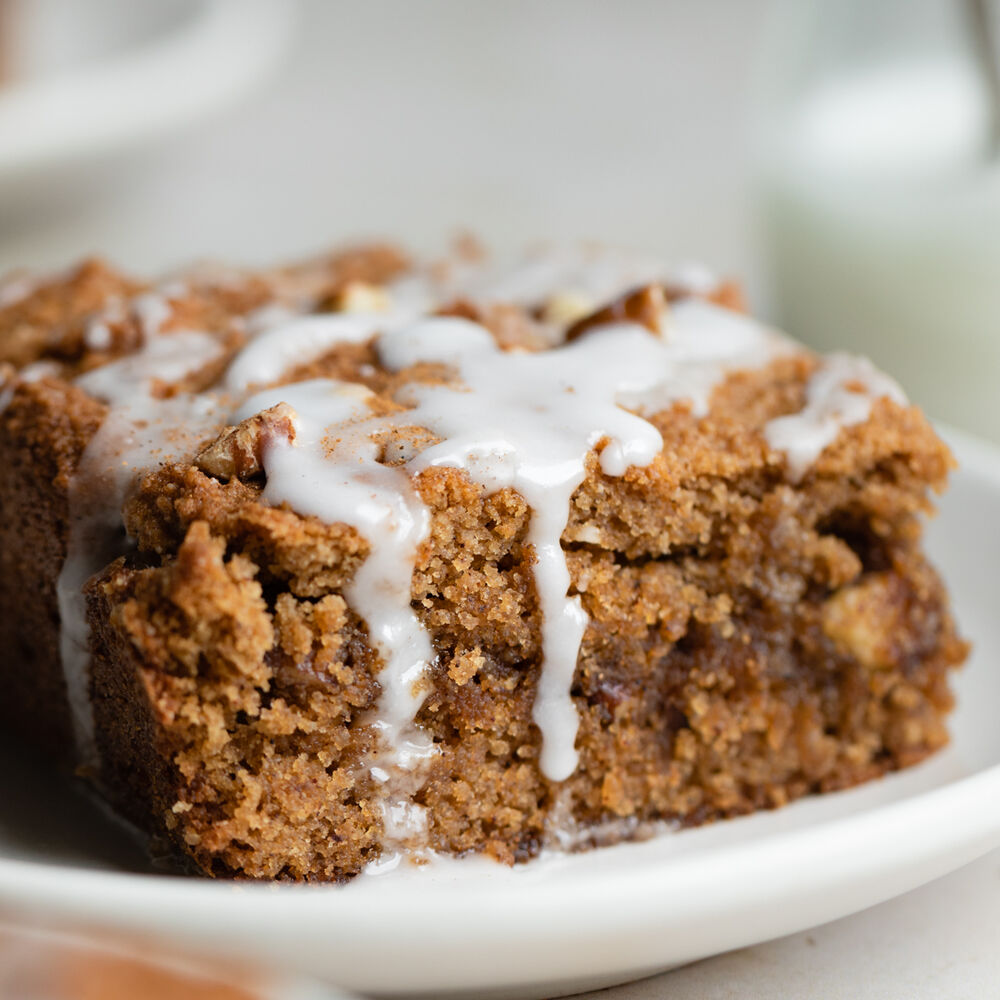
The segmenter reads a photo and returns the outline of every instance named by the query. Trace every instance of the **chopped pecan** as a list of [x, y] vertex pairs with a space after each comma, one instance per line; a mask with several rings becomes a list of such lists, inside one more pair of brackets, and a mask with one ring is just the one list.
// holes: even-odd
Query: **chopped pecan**
[[425, 449], [439, 442], [442, 439], [425, 428], [415, 426], [395, 427], [392, 432], [386, 434], [381, 442], [381, 452], [378, 460], [385, 465], [396, 466], [404, 465]]
[[330, 307], [333, 311], [355, 313], [386, 312], [391, 308], [391, 299], [385, 288], [381, 286], [362, 281], [351, 281], [338, 290], [331, 298]]
[[554, 294], [545, 301], [538, 313], [539, 318], [544, 322], [567, 327], [581, 320], [593, 312], [595, 304], [590, 296], [580, 292], [570, 291], [562, 291]]
[[667, 299], [663, 287], [658, 284], [648, 284], [632, 290], [602, 308], [579, 320], [568, 328], [565, 338], [566, 342], [571, 342], [594, 327], [611, 323], [634, 322], [644, 326], [658, 336], [662, 331], [662, 321], [667, 308]]
[[243, 421], [237, 426], [228, 428], [213, 442], [201, 451], [195, 458], [195, 463], [200, 470], [213, 477], [225, 481], [235, 478], [246, 479], [263, 471], [262, 459], [264, 446], [268, 441], [278, 437], [293, 441], [295, 436], [294, 420], [296, 415], [294, 409], [286, 403], [278, 404]]

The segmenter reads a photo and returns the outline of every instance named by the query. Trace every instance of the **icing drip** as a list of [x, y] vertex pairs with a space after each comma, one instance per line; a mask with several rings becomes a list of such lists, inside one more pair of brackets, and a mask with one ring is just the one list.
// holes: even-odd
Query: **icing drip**
[[79, 758], [82, 765], [96, 764], [92, 709], [89, 693], [89, 634], [83, 585], [128, 548], [120, 512], [129, 488], [139, 473], [174, 454], [192, 451], [200, 439], [219, 426], [219, 411], [212, 397], [184, 395], [160, 400], [154, 394], [154, 379], [177, 380], [197, 370], [220, 354], [219, 343], [207, 334], [181, 332], [151, 339], [135, 354], [92, 371], [77, 380], [78, 387], [109, 404], [109, 412], [85, 450], [70, 485], [69, 504], [73, 519], [67, 542], [67, 553], [56, 585], [61, 624], [60, 649]]
[[877, 370], [868, 359], [843, 353], [835, 353], [826, 357], [810, 379], [806, 389], [806, 404], [800, 412], [771, 420], [765, 427], [765, 436], [770, 446], [786, 455], [789, 477], [795, 481], [800, 480], [827, 446], [834, 442], [842, 428], [867, 421], [875, 399], [886, 397], [903, 406], [907, 402], [904, 392], [895, 380]]
[[667, 312], [665, 337], [669, 346], [661, 361], [666, 367], [650, 389], [640, 392], [627, 392], [620, 395], [619, 403], [644, 413], [658, 412], [682, 400], [687, 401], [696, 415], [704, 415], [708, 410], [712, 391], [727, 373], [744, 368], [758, 368], [781, 355], [798, 352], [802, 349], [787, 337], [742, 315], [697, 299], [688, 299], [673, 304]]
[[448, 283], [450, 291], [477, 300], [509, 302], [530, 306], [537, 304], [555, 292], [570, 292], [583, 293], [595, 303], [610, 301], [632, 287], [662, 280], [667, 277], [662, 261], [639, 257], [634, 254], [601, 246], [583, 247], [542, 248], [514, 264], [484, 271], [482, 266], [459, 272]]
[[355, 527], [368, 544], [369, 552], [344, 592], [349, 605], [366, 622], [370, 642], [383, 660], [379, 676], [381, 696], [371, 724], [378, 734], [378, 746], [369, 759], [370, 774], [383, 786], [381, 804], [384, 843], [402, 846], [419, 838], [427, 826], [422, 808], [409, 801], [421, 783], [416, 769], [436, 752], [434, 744], [413, 721], [427, 693], [420, 686], [433, 655], [432, 644], [411, 606], [411, 582], [418, 547], [428, 534], [429, 515], [405, 471], [377, 462], [381, 447], [375, 436], [384, 424], [372, 415], [368, 403], [373, 394], [361, 385], [320, 378], [265, 391], [250, 398], [233, 419], [238, 422], [283, 401], [295, 410], [293, 438], [274, 437], [264, 442], [261, 459], [267, 477], [262, 499], [276, 505], [285, 503], [300, 514]]
[[160, 331], [163, 324], [171, 315], [171, 307], [164, 294], [156, 292], [147, 292], [136, 297], [131, 304], [132, 310], [138, 320], [142, 334], [147, 338], [156, 336]]
[[[418, 547], [428, 533], [429, 517], [406, 472], [377, 462], [380, 446], [373, 436], [385, 423], [372, 416], [367, 402], [373, 394], [361, 385], [318, 379], [266, 391], [251, 398], [234, 417], [237, 422], [283, 401], [296, 410], [294, 441], [276, 437], [265, 444], [262, 460], [267, 477], [263, 497], [273, 504], [286, 503], [301, 515], [313, 515], [328, 523], [345, 523], [355, 527], [368, 543], [370, 551], [344, 594], [352, 608], [366, 621], [372, 643], [384, 661], [379, 677], [383, 692], [375, 724], [390, 752], [389, 765], [409, 769], [434, 751], [427, 738], [412, 725], [425, 694], [417, 687], [433, 654], [431, 643], [410, 606], [411, 579]], [[377, 779], [386, 780], [388, 774], [376, 759], [374, 773]]]
[[282, 322], [283, 316], [279, 313], [263, 319], [262, 330], [229, 366], [225, 379], [226, 388], [235, 392], [244, 392], [254, 386], [266, 384], [296, 365], [313, 360], [338, 344], [345, 343], [363, 343], [369, 340], [385, 320], [384, 316], [357, 314], [310, 315]]
[[591, 448], [608, 438], [600, 463], [608, 474], [622, 475], [629, 464], [648, 464], [663, 445], [654, 426], [615, 405], [615, 393], [649, 388], [662, 370], [662, 344], [639, 327], [608, 328], [556, 352], [502, 352], [484, 329], [465, 320], [444, 318], [424, 322], [381, 338], [377, 345], [384, 365], [397, 371], [419, 361], [438, 361], [455, 367], [460, 386], [412, 385], [396, 398], [414, 407], [404, 415], [405, 423], [425, 427], [444, 440], [412, 458], [407, 467], [414, 474], [433, 465], [460, 468], [490, 492], [512, 486], [532, 508], [528, 537], [536, 552], [535, 583], [542, 615], [543, 668], [532, 715], [543, 736], [541, 767], [551, 780], [564, 780], [576, 767], [575, 737], [579, 719], [569, 693], [587, 617], [577, 597], [569, 595], [570, 578], [560, 540], [568, 519], [570, 498], [585, 477], [585, 459]]

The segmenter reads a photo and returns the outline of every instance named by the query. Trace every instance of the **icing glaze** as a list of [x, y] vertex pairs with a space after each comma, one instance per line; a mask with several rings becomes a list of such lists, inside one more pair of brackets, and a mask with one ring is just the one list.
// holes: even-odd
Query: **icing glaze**
[[[530, 306], [537, 305], [555, 293], [578, 293], [598, 304], [609, 301], [634, 286], [675, 278], [659, 260], [600, 245], [541, 247], [512, 263], [503, 262], [493, 267], [471, 266], [459, 267], [445, 279], [444, 285], [450, 293], [465, 296], [475, 301], [509, 302]], [[677, 283], [684, 285], [682, 273]]]
[[[374, 436], [384, 424], [369, 411], [370, 391], [359, 385], [321, 378], [265, 391], [250, 398], [235, 415], [236, 422], [284, 401], [296, 412], [294, 440], [270, 439], [261, 457], [267, 478], [263, 498], [274, 504], [286, 503], [299, 514], [312, 515], [326, 522], [352, 524], [368, 542], [369, 553], [344, 593], [351, 607], [366, 621], [371, 641], [384, 660], [379, 677], [383, 692], [374, 723], [390, 753], [389, 765], [409, 769], [434, 751], [425, 735], [412, 724], [424, 696], [418, 686], [433, 655], [431, 643], [410, 605], [411, 578], [418, 547], [428, 533], [429, 515], [403, 470], [377, 462], [380, 447]], [[376, 778], [387, 779], [388, 773], [378, 755], [373, 763]]]
[[70, 485], [69, 504], [72, 515], [66, 556], [56, 585], [61, 624], [60, 649], [80, 763], [92, 766], [96, 763], [92, 709], [89, 693], [89, 641], [84, 584], [128, 548], [120, 513], [129, 487], [141, 472], [175, 455], [189, 453], [206, 434], [219, 427], [220, 412], [213, 397], [186, 395], [165, 399], [156, 398], [154, 379], [177, 380], [195, 371], [218, 356], [221, 347], [213, 337], [197, 332], [180, 332], [166, 336], [152, 336], [137, 353], [88, 372], [76, 381], [85, 391], [109, 404], [108, 414], [85, 450]]
[[765, 437], [772, 448], [785, 454], [789, 477], [795, 481], [800, 480], [828, 445], [835, 441], [842, 428], [861, 423], [868, 419], [874, 400], [884, 397], [904, 406], [907, 402], [904, 392], [892, 378], [878, 370], [868, 359], [844, 353], [827, 355], [809, 380], [806, 389], [806, 404], [800, 412], [774, 419], [765, 426]]
[[542, 734], [541, 768], [553, 781], [567, 778], [577, 766], [574, 742], [578, 720], [569, 692], [587, 618], [577, 597], [569, 595], [570, 578], [560, 540], [568, 519], [570, 498], [586, 474], [585, 458], [591, 449], [607, 438], [601, 457], [602, 468], [610, 475], [622, 475], [629, 464], [647, 464], [659, 452], [663, 441], [653, 425], [616, 405], [615, 393], [649, 389], [662, 367], [663, 344], [639, 327], [607, 328], [555, 352], [503, 352], [483, 328], [462, 319], [444, 318], [422, 322], [378, 340], [379, 353], [385, 366], [398, 370], [420, 361], [437, 361], [455, 368], [459, 386], [414, 385], [397, 398], [413, 407], [405, 413], [405, 422], [427, 428], [443, 439], [407, 463], [412, 473], [433, 466], [460, 468], [489, 492], [512, 486], [532, 508], [528, 539], [536, 551], [535, 583], [542, 614], [543, 667], [532, 715]]
[[225, 378], [225, 387], [233, 392], [243, 392], [255, 386], [265, 385], [296, 365], [311, 361], [340, 343], [363, 343], [370, 340], [384, 320], [381, 316], [350, 314], [313, 315], [288, 319], [282, 312], [259, 317], [259, 333], [237, 356], [229, 366]]

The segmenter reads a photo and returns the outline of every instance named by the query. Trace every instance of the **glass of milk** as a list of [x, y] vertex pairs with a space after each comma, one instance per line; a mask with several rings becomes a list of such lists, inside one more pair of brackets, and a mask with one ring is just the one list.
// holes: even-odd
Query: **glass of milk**
[[912, 398], [934, 416], [1000, 439], [1000, 170], [997, 153], [997, 106], [984, 35], [973, 3], [954, 0], [793, 0], [779, 5], [765, 75], [759, 128], [759, 192], [773, 315], [789, 332], [822, 349], [842, 348], [866, 354], [898, 377]]

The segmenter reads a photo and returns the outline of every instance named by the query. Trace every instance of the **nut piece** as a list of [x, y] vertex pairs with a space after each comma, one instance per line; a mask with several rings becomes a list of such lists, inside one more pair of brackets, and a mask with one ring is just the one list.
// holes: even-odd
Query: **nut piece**
[[840, 590], [826, 601], [822, 609], [822, 629], [842, 651], [852, 656], [864, 666], [872, 670], [894, 668], [899, 658], [898, 637], [906, 635], [906, 596], [895, 577], [887, 573], [874, 573], [856, 584]]
[[400, 466], [406, 464], [427, 448], [440, 442], [441, 438], [425, 428], [417, 426], [395, 427], [385, 435], [381, 442], [382, 447], [378, 461], [388, 466]]
[[335, 311], [353, 313], [387, 312], [391, 307], [391, 300], [389, 294], [382, 286], [375, 285], [361, 281], [351, 281], [335, 294], [332, 301], [332, 306]]
[[566, 332], [565, 342], [571, 342], [594, 327], [611, 323], [634, 322], [644, 326], [653, 333], [659, 336], [662, 332], [662, 325], [667, 309], [667, 299], [662, 286], [658, 284], [649, 284], [632, 290], [599, 310], [574, 323]]
[[246, 479], [263, 471], [262, 459], [263, 449], [268, 441], [279, 437], [294, 442], [296, 411], [286, 403], [278, 404], [245, 420], [235, 427], [227, 428], [219, 437], [196, 456], [195, 463], [200, 470], [213, 477], [225, 481], [235, 478]]

